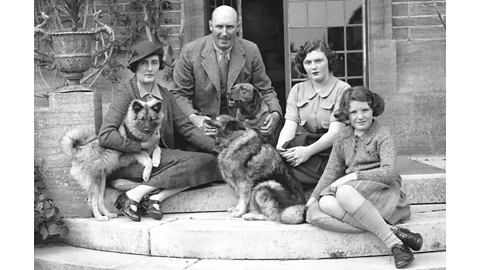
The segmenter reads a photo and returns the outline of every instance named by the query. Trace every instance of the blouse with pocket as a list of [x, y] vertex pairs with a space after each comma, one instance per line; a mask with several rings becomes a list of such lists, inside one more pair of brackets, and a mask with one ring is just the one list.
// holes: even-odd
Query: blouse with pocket
[[318, 94], [314, 88], [311, 80], [299, 83], [293, 86], [288, 97], [287, 102], [285, 118], [295, 122], [306, 129], [309, 133], [319, 133], [322, 129], [324, 130], [329, 128], [331, 122], [340, 121], [332, 115], [339, 107], [342, 95], [344, 91], [351, 87], [349, 84], [334, 77], [335, 83], [331, 89], [326, 94]]

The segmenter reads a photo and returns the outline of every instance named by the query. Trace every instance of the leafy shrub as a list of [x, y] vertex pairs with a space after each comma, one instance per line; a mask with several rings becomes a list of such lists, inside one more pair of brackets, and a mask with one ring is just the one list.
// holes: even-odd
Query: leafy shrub
[[40, 235], [42, 240], [46, 240], [51, 236], [59, 235], [60, 237], [64, 237], [68, 234], [69, 230], [62, 220], [64, 218], [59, 213], [59, 209], [55, 205], [45, 184], [43, 175], [40, 171], [40, 166], [34, 166], [34, 191], [35, 195], [34, 204], [34, 233], [36, 236]]

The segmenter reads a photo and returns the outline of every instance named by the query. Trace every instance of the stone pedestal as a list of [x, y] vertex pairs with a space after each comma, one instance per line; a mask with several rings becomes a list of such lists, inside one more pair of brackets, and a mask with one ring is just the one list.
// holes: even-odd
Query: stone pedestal
[[52, 195], [54, 202], [58, 207], [62, 216], [67, 217], [90, 217], [91, 213], [88, 206], [86, 193], [83, 190], [69, 174], [71, 165], [69, 157], [62, 152], [60, 145], [60, 141], [63, 135], [69, 130], [73, 128], [82, 127], [97, 133], [101, 125], [102, 113], [101, 107], [102, 107], [100, 94], [96, 92], [70, 92], [68, 93], [51, 93], [49, 96], [49, 107], [36, 109], [34, 113], [34, 153], [35, 161], [42, 161], [42, 172], [45, 177], [45, 183]]

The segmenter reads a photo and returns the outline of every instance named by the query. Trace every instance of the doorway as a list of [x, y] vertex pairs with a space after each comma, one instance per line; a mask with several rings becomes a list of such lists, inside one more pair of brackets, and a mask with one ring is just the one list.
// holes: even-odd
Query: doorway
[[273, 0], [242, 0], [242, 26], [243, 38], [252, 41], [258, 45], [262, 58], [266, 68], [266, 72], [269, 77], [276, 92], [283, 112], [285, 112], [286, 101], [285, 80], [284, 40], [284, 16], [283, 1]]

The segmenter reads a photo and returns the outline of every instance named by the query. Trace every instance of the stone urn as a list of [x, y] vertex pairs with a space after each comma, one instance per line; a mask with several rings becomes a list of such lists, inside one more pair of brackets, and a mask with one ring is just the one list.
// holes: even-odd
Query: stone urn
[[[66, 104], [70, 104], [67, 100], [83, 98], [93, 100], [95, 131], [98, 134], [103, 119], [102, 114], [102, 100], [100, 91], [94, 91], [88, 86], [81, 83], [81, 81], [84, 76], [84, 72], [88, 71], [92, 67], [96, 69], [83, 80], [85, 81], [102, 71], [101, 67], [105, 65], [109, 59], [107, 52], [103, 63], [95, 64], [95, 58], [111, 48], [115, 39], [115, 35], [112, 29], [98, 20], [98, 17], [101, 11], [97, 11], [94, 15], [94, 20], [100, 27], [84, 30], [73, 31], [72, 29], [60, 29], [48, 31], [42, 28], [47, 24], [49, 17], [42, 12], [43, 22], [34, 28], [34, 36], [43, 36], [51, 40], [53, 55], [34, 49], [38, 56], [48, 60], [54, 63], [48, 69], [56, 69], [63, 73], [67, 81], [66, 85], [48, 93], [48, 102], [56, 100], [64, 100]], [[102, 50], [93, 52], [92, 49], [93, 41], [99, 39], [102, 33], [108, 34], [108, 40]], [[93, 104], [76, 104], [87, 108]], [[72, 93], [70, 96], [60, 97], [63, 93]]]
[[[48, 21], [49, 17], [43, 13], [42, 16], [44, 21], [34, 28], [34, 35], [42, 35], [51, 38], [53, 51], [53, 56], [34, 49], [37, 54], [52, 61], [54, 65], [51, 69], [55, 68], [62, 72], [67, 80], [67, 86], [57, 92], [82, 91], [92, 91], [87, 88], [80, 86], [80, 81], [84, 76], [84, 72], [90, 69], [91, 67], [98, 68], [108, 61], [108, 53], [105, 57], [104, 63], [98, 64], [94, 64], [96, 57], [110, 49], [115, 39], [115, 35], [112, 29], [98, 20], [98, 16], [101, 11], [94, 13], [94, 21], [101, 26], [90, 30], [84, 30], [72, 31], [72, 29], [59, 29], [48, 31], [43, 28]], [[97, 39], [101, 33], [106, 33], [109, 38], [102, 51], [92, 52], [93, 41]]]

